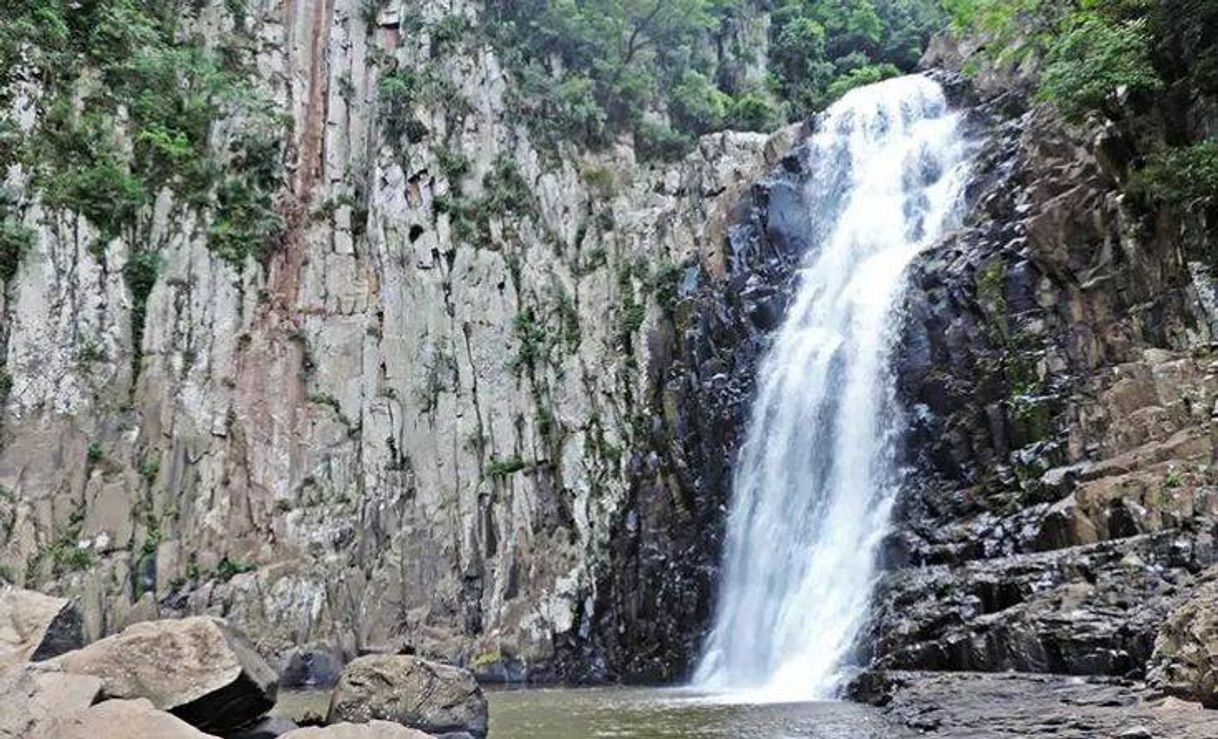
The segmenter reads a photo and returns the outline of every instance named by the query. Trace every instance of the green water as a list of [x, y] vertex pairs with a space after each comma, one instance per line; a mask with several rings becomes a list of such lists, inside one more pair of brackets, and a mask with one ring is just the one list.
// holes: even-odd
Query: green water
[[[872, 708], [847, 703], [740, 705], [712, 702], [702, 696], [678, 690], [625, 688], [488, 690], [491, 739], [902, 739], [913, 736], [888, 722]], [[281, 693], [275, 714], [295, 719], [309, 714], [324, 715], [330, 697], [327, 691]]]
[[704, 697], [676, 690], [608, 688], [604, 689], [555, 689], [497, 690], [487, 693], [490, 705], [490, 739], [888, 739], [910, 736], [889, 724], [873, 709], [849, 703], [826, 703], [759, 705], [735, 705], [710, 702]]

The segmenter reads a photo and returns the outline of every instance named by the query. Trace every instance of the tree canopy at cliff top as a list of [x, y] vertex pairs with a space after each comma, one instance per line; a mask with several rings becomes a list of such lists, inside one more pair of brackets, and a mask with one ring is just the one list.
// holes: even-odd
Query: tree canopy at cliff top
[[[487, 25], [516, 79], [520, 109], [546, 138], [598, 146], [621, 132], [633, 132], [643, 153], [662, 156], [681, 152], [697, 134], [728, 128], [764, 131], [822, 108], [850, 89], [913, 69], [930, 35], [947, 24], [940, 0], [567, 0], [487, 0]], [[768, 34], [769, 60], [759, 59], [757, 53], [756, 33]], [[764, 9], [772, 13], [769, 27], [751, 21]]]

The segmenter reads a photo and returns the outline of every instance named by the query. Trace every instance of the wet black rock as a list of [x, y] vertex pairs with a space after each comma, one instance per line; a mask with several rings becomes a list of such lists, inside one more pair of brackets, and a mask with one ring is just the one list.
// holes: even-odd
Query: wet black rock
[[903, 672], [877, 672], [864, 674], [849, 687], [852, 698], [879, 706], [891, 717], [926, 737], [972, 739], [1011, 739], [1035, 736], [1050, 736], [1060, 739], [1093, 739], [1100, 736], [1115, 739], [1200, 739], [1218, 736], [1218, 712], [1207, 712], [1198, 705], [1163, 697], [1132, 682], [1109, 678], [1085, 679], [1045, 675]]
[[688, 675], [711, 614], [731, 482], [731, 467], [747, 417], [758, 361], [766, 349], [767, 335], [780, 323], [791, 293], [793, 277], [816, 226], [800, 192], [810, 177], [805, 149], [798, 147], [765, 179], [755, 185], [738, 203], [727, 239], [727, 274], [717, 276], [701, 273], [697, 285], [674, 306], [664, 325], [651, 338], [652, 356], [668, 359], [653, 368], [649, 449], [637, 451], [630, 460], [631, 502], [614, 529], [608, 581], [601, 584], [593, 610], [598, 614], [592, 648], [586, 642], [566, 644], [567, 664], [578, 665], [586, 676], [670, 682]]

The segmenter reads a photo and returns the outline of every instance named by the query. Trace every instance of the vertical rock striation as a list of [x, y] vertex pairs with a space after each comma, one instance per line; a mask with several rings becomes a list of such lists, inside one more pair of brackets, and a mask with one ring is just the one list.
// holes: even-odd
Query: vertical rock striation
[[[284, 222], [279, 243], [264, 259], [235, 259], [208, 246], [217, 218], [165, 188], [130, 231], [115, 239], [81, 214], [49, 204], [19, 165], [7, 174], [35, 238], [0, 292], [0, 347], [10, 384], [0, 416], [0, 558], [3, 578], [77, 598], [91, 637], [160, 615], [221, 614], [248, 633], [263, 654], [286, 658], [298, 647], [349, 657], [363, 651], [408, 649], [473, 666], [487, 677], [619, 675], [636, 649], [648, 608], [619, 578], [655, 566], [632, 533], [642, 490], [659, 485], [648, 449], [660, 442], [653, 381], [666, 374], [674, 339], [670, 317], [696, 285], [724, 278], [729, 212], [742, 191], [775, 162], [792, 135], [719, 134], [706, 137], [686, 160], [667, 167], [637, 162], [628, 140], [600, 154], [540, 151], [510, 113], [511, 81], [477, 24], [476, 2], [267, 1], [248, 4], [204, 2], [188, 25], [208, 43], [237, 38], [252, 93], [265, 98], [286, 130], [276, 210]], [[37, 125], [49, 93], [30, 75], [15, 85], [7, 117], [28, 133]], [[254, 125], [238, 116], [215, 123], [211, 147], [223, 155]], [[385, 92], [410, 74], [428, 90], [404, 103]], [[740, 19], [726, 32], [740, 38], [764, 37], [765, 17]], [[133, 291], [132, 266], [154, 253], [155, 278]], [[733, 75], [755, 75], [755, 65], [724, 57]]]

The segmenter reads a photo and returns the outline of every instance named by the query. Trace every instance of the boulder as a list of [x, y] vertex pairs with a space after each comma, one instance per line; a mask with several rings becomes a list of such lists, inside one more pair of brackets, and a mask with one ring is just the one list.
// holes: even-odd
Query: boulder
[[55, 661], [67, 671], [101, 678], [106, 697], [123, 699], [148, 698], [156, 708], [170, 712], [203, 731], [225, 733], [253, 723], [274, 705], [277, 689], [277, 674], [253, 649], [242, 635], [219, 618], [193, 617], [185, 619], [138, 623], [113, 636], [98, 641], [84, 648], [61, 656]]
[[1206, 582], [1193, 590], [1174, 608], [1160, 627], [1149, 664], [1148, 682], [1168, 694], [1202, 703], [1206, 708], [1218, 708], [1218, 567], [1207, 572]]
[[85, 710], [101, 696], [102, 681], [95, 677], [69, 674], [53, 666], [45, 664], [28, 664], [10, 668], [0, 673], [0, 739], [15, 739], [33, 736], [46, 731], [56, 718]]
[[328, 714], [327, 723], [347, 722], [364, 723], [377, 719], [391, 721], [432, 734], [465, 732], [479, 739], [486, 736], [488, 723], [487, 701], [470, 671], [405, 655], [370, 655], [353, 660], [344, 670], [334, 691]]
[[430, 735], [394, 722], [375, 720], [367, 723], [341, 723], [329, 726], [301, 728], [284, 735], [282, 739], [432, 739]]
[[58, 721], [52, 729], [44, 733], [32, 735], [31, 739], [100, 739], [110, 737], [121, 737], [125, 739], [208, 739], [214, 735], [204, 733], [173, 715], [156, 709], [148, 699], [130, 700], [109, 700]]
[[278, 716], [268, 716], [256, 722], [233, 733], [226, 735], [226, 739], [275, 739], [299, 728], [297, 722]]
[[[1067, 739], [1210, 739], [1218, 736], [1218, 712], [1161, 700], [1141, 684], [1124, 679], [1036, 674], [890, 671], [865, 673], [846, 688], [850, 698], [880, 706], [887, 718], [902, 724], [915, 735], [926, 738], [1026, 739], [1033, 736]], [[883, 736], [907, 736], [902, 731]]]
[[315, 689], [332, 687], [336, 684], [342, 669], [341, 660], [328, 648], [323, 645], [295, 649], [288, 656], [281, 671], [280, 686], [286, 688]]
[[81, 615], [73, 603], [67, 600], [7, 585], [0, 592], [0, 670], [20, 663], [45, 660], [84, 646]]

